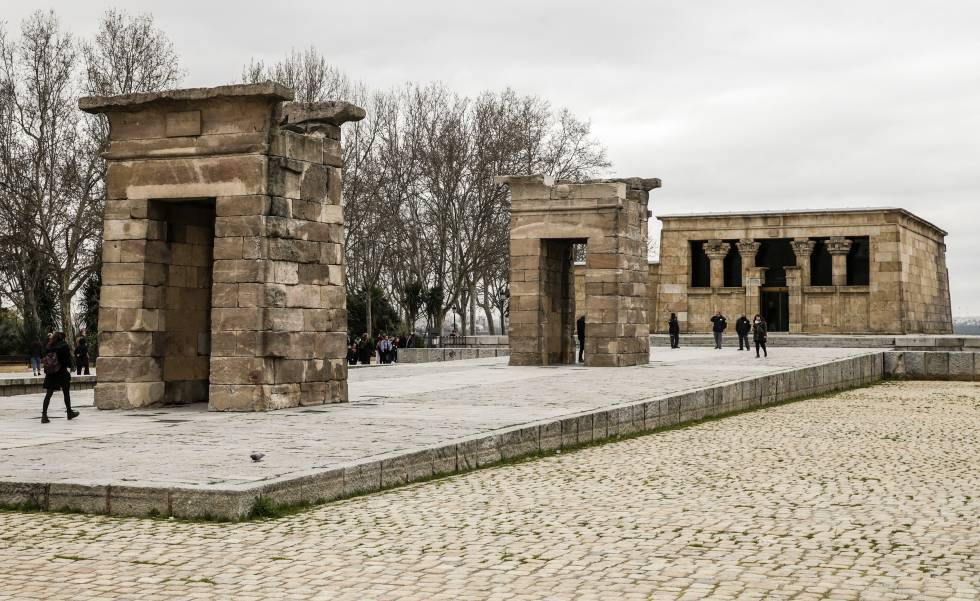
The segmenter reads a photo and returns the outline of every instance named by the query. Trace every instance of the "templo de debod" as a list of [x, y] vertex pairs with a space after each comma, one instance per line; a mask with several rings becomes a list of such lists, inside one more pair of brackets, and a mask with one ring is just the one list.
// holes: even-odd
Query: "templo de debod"
[[650, 313], [651, 332], [666, 332], [666, 318], [672, 311], [678, 315], [683, 332], [710, 332], [710, 317], [718, 310], [729, 316], [762, 314], [772, 331], [814, 334], [952, 334], [951, 304], [945, 254], [945, 231], [901, 208], [875, 208], [673, 215], [659, 216], [662, 226], [659, 263], [649, 265]]

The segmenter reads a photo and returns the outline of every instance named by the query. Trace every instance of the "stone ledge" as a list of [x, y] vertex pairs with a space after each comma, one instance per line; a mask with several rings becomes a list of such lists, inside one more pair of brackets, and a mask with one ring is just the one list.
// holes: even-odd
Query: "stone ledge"
[[[8, 378], [0, 379], [0, 397], [14, 396], [18, 395], [39, 393], [44, 392], [43, 383], [43, 377], [25, 377], [21, 378]], [[94, 388], [96, 381], [96, 375], [80, 376], [73, 375], [71, 381], [71, 390], [82, 390]]]

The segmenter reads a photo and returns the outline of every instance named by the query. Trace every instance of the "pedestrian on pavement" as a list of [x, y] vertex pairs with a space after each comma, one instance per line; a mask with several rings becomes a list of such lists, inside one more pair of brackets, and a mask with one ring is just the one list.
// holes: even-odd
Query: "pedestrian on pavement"
[[720, 311], [717, 311], [715, 315], [711, 318], [713, 335], [715, 344], [715, 349], [722, 349], [723, 334], [727, 327], [727, 320]]
[[347, 361], [349, 365], [356, 365], [358, 360], [357, 343], [352, 341], [348, 348], [347, 355]]
[[78, 417], [79, 413], [73, 410], [70, 403], [71, 351], [67, 342], [64, 332], [55, 332], [46, 350], [46, 354], [42, 362], [43, 370], [45, 374], [44, 385], [46, 392], [43, 401], [41, 423], [49, 423], [47, 412], [51, 398], [55, 390], [62, 390], [68, 421]]
[[83, 330], [77, 339], [74, 351], [75, 357], [75, 361], [76, 375], [82, 375], [84, 369], [84, 375], [90, 375], [89, 366], [88, 342], [84, 331]]
[[579, 344], [578, 363], [584, 363], [585, 325], [586, 327], [585, 315], [581, 315], [576, 322], [577, 336]]
[[670, 345], [672, 349], [679, 349], [679, 338], [680, 328], [678, 319], [675, 313], [671, 313], [668, 322], [668, 329], [670, 341]]
[[760, 357], [759, 351], [760, 347], [767, 358], [768, 355], [767, 350], [767, 323], [760, 315], [756, 314], [753, 321], [753, 336], [757, 358]]
[[46, 344], [39, 340], [35, 340], [30, 345], [31, 360], [32, 371], [34, 376], [42, 376], [42, 369], [41, 365], [43, 352]]
[[744, 314], [736, 321], [736, 330], [739, 340], [739, 350], [751, 351], [751, 346], [749, 340], [749, 335], [752, 325], [748, 319]]
[[362, 335], [358, 342], [358, 346], [359, 362], [364, 365], [369, 365], [371, 361], [371, 357], [373, 353], [373, 345], [369, 336], [365, 331]]

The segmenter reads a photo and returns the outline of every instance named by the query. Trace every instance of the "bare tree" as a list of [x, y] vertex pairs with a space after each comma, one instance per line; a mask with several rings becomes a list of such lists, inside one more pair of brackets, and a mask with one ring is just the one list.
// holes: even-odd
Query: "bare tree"
[[80, 289], [97, 268], [104, 192], [104, 163], [101, 158], [107, 139], [106, 123], [79, 113], [76, 103], [80, 94], [112, 94], [151, 90], [174, 85], [179, 77], [179, 66], [171, 45], [149, 16], [132, 17], [117, 11], [106, 12], [94, 42], [78, 45], [52, 12], [37, 11], [22, 22], [19, 39], [15, 41], [0, 31], [0, 132], [4, 142], [0, 155], [0, 223], [10, 226], [0, 240], [3, 254], [13, 258], [1, 265], [3, 292], [19, 306], [30, 328], [38, 329], [38, 291], [53, 285], [62, 329], [73, 335], [73, 302]]
[[81, 44], [84, 63], [83, 89], [89, 95], [111, 95], [162, 90], [176, 86], [183, 77], [179, 59], [172, 43], [165, 33], [156, 26], [153, 16], [149, 14], [132, 15], [116, 9], [110, 9], [103, 14], [98, 32], [93, 40]]

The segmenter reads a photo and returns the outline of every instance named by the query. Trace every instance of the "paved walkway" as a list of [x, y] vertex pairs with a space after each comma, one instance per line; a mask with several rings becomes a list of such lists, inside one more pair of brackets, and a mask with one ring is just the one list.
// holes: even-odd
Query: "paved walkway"
[[0, 600], [114, 599], [373, 600], [759, 599], [829, 600], [976, 600], [980, 595], [980, 385], [969, 383], [890, 383], [528, 462], [488, 469], [336, 503], [279, 520], [234, 524], [215, 524], [33, 513], [0, 513]]
[[[244, 488], [275, 479], [291, 477], [381, 455], [426, 447], [515, 425], [742, 379], [796, 367], [818, 364], [866, 352], [853, 349], [784, 349], [765, 360], [756, 359], [753, 353], [692, 348], [676, 350], [654, 349], [651, 365], [631, 368], [604, 369], [569, 366], [548, 368], [507, 366], [505, 358], [380, 367], [350, 371], [350, 403], [259, 413], [209, 413], [203, 404], [179, 408], [131, 411], [99, 411], [92, 408], [92, 391], [73, 392], [74, 406], [82, 411], [80, 420], [66, 421], [55, 397], [48, 426], [38, 422], [42, 395], [24, 395], [0, 400], [0, 481], [128, 485], [132, 486]], [[265, 452], [266, 458], [258, 464], [248, 459], [251, 452]]]

